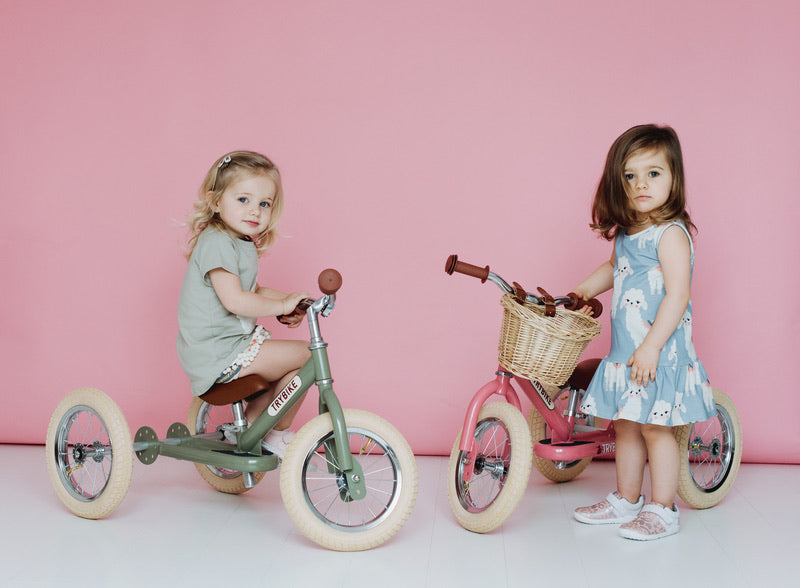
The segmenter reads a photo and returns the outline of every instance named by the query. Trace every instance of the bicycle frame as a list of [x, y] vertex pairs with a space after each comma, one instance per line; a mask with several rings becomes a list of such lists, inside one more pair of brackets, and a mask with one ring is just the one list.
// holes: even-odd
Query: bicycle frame
[[[571, 389], [570, 404], [566, 415], [559, 414], [553, 401], [539, 382], [518, 378], [516, 384], [539, 412], [552, 433], [550, 438], [537, 442], [534, 447], [534, 451], [539, 457], [556, 461], [572, 461], [602, 455], [613, 455], [615, 449], [613, 423], [609, 423], [607, 428], [581, 432], [573, 432], [577, 411], [577, 390]], [[502, 396], [507, 402], [522, 412], [522, 406], [517, 392], [511, 382], [516, 378], [513, 374], [499, 367], [494, 380], [487, 383], [473, 396], [465, 417], [459, 449], [467, 455], [468, 461], [465, 465], [463, 475], [465, 480], [471, 479], [474, 468], [476, 454], [475, 433], [480, 409], [492, 395]]]
[[[334, 436], [333, 447], [326, 446], [326, 451], [335, 454], [339, 468], [344, 472], [347, 486], [353, 498], [358, 499], [366, 495], [363, 473], [359, 464], [352, 459], [342, 407], [333, 390], [326, 342], [322, 338], [319, 327], [319, 315], [328, 316], [334, 307], [335, 294], [326, 294], [310, 305], [306, 311], [311, 336], [310, 345], [311, 357], [255, 421], [238, 435], [236, 448], [221, 440], [219, 432], [205, 433], [191, 436], [186, 426], [181, 423], [174, 423], [170, 428], [166, 439], [155, 439], [155, 433], [148, 427], [144, 427], [137, 432], [133, 448], [140, 460], [151, 464], [159, 454], [174, 458], [242, 472], [248, 474], [276, 469], [278, 465], [278, 459], [274, 454], [262, 455], [260, 441], [281, 419], [291, 407], [305, 395], [313, 384], [317, 385], [319, 392], [319, 414], [330, 413]], [[234, 403], [234, 416], [238, 423], [245, 424], [240, 403]]]

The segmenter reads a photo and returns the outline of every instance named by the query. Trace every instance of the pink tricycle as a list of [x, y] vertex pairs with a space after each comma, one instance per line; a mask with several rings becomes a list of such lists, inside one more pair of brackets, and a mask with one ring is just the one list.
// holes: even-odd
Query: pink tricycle
[[[469, 531], [485, 533], [501, 525], [513, 512], [526, 489], [532, 463], [547, 478], [555, 482], [569, 481], [582, 472], [594, 457], [613, 457], [615, 449], [614, 422], [600, 420], [580, 412], [581, 400], [598, 364], [598, 358], [577, 363], [587, 344], [600, 333], [600, 325], [591, 317], [575, 311], [584, 305], [591, 305], [597, 317], [603, 310], [597, 300], [583, 301], [573, 294], [554, 298], [539, 287], [540, 297], [526, 292], [515, 282], [512, 286], [490, 270], [459, 261], [456, 255], [450, 255], [445, 268], [448, 275], [455, 272], [494, 282], [504, 293], [501, 302], [504, 312], [499, 349], [499, 367], [493, 379], [477, 391], [469, 405], [461, 433], [455, 442], [450, 456], [448, 472], [448, 495], [451, 508], [458, 522]], [[741, 461], [742, 435], [738, 414], [731, 399], [719, 389], [712, 389], [717, 412], [709, 421], [674, 427], [682, 456], [678, 493], [682, 500], [694, 508], [709, 508], [721, 501], [733, 483]], [[518, 390], [522, 391], [532, 404], [526, 423]]]

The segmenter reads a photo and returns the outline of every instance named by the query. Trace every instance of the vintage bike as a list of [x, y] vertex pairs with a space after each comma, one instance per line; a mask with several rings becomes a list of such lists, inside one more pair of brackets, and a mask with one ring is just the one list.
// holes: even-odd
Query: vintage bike
[[[51, 416], [46, 439], [47, 468], [58, 498], [77, 516], [93, 519], [106, 517], [120, 505], [130, 486], [134, 454], [143, 464], [152, 464], [159, 455], [193, 462], [203, 479], [218, 491], [237, 495], [255, 486], [267, 472], [280, 466], [280, 490], [286, 509], [297, 526], [311, 540], [326, 548], [342, 551], [357, 551], [377, 547], [394, 535], [410, 516], [418, 492], [418, 473], [415, 458], [405, 438], [387, 420], [366, 411], [342, 408], [333, 388], [326, 342], [322, 339], [318, 318], [330, 316], [342, 281], [339, 272], [328, 269], [319, 274], [319, 286], [323, 294], [318, 300], [305, 300], [300, 306], [305, 313], [310, 333], [310, 359], [256, 420], [248, 425], [244, 417], [244, 402], [268, 389], [269, 382], [253, 374], [215, 387], [191, 402], [187, 424], [173, 423], [161, 440], [150, 426], [140, 427], [133, 440], [122, 412], [111, 398], [97, 389], [82, 388], [65, 395]], [[261, 439], [315, 383], [319, 392], [319, 414], [302, 427], [291, 441], [283, 459], [261, 449]]]
[[[532, 463], [542, 475], [555, 482], [569, 481], [582, 472], [595, 457], [613, 457], [616, 449], [613, 421], [603, 422], [581, 411], [581, 400], [600, 360], [592, 359], [577, 363], [586, 346], [601, 330], [596, 319], [575, 311], [586, 305], [592, 306], [594, 316], [600, 316], [602, 305], [596, 300], [584, 301], [572, 293], [555, 298], [539, 287], [539, 296], [527, 292], [516, 282], [510, 285], [487, 266], [481, 267], [460, 261], [452, 254], [444, 265], [447, 274], [459, 273], [494, 283], [504, 292], [501, 301], [504, 310], [499, 349], [499, 366], [493, 379], [480, 388], [469, 403], [462, 429], [452, 448], [448, 471], [448, 496], [453, 515], [464, 528], [479, 533], [491, 531], [506, 521], [518, 504], [527, 486]], [[742, 437], [740, 421], [734, 404], [722, 390], [713, 389], [715, 415], [705, 422], [673, 427], [682, 454], [678, 493], [682, 500], [694, 508], [709, 508], [720, 502], [733, 484], [741, 461]], [[532, 403], [526, 421], [518, 390]]]

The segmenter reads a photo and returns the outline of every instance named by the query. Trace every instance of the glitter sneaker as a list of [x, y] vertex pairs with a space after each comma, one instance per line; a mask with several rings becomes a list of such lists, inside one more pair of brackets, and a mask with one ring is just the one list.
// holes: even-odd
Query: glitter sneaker
[[632, 521], [620, 527], [619, 534], [624, 538], [644, 541], [657, 539], [679, 533], [679, 512], [677, 506], [673, 505], [672, 510], [657, 503], [651, 502], [644, 506], [638, 516]]
[[226, 441], [232, 444], [236, 445], [237, 443], [238, 434], [241, 432], [242, 427], [234, 425], [233, 423], [225, 423], [218, 426], [217, 430], [222, 432]]
[[286, 450], [289, 444], [295, 435], [295, 433], [288, 429], [279, 431], [274, 429], [269, 431], [262, 441], [262, 448], [283, 459]]
[[581, 507], [574, 510], [574, 516], [577, 521], [587, 524], [597, 525], [602, 524], [614, 524], [627, 523], [634, 520], [642, 509], [644, 503], [644, 499], [641, 495], [636, 503], [631, 503], [626, 499], [617, 491], [611, 493], [603, 500], [591, 506]]

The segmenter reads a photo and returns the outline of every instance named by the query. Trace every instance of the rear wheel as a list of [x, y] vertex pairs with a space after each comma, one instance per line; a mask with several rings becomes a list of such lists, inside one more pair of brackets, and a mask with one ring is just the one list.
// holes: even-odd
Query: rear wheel
[[[584, 471], [592, 461], [591, 457], [571, 461], [557, 462], [539, 457], [533, 452], [533, 463], [538, 471], [549, 480], [560, 483], [570, 481]], [[534, 446], [538, 442], [551, 436], [543, 416], [539, 412], [533, 405], [528, 412], [528, 422]], [[569, 401], [569, 388], [557, 390], [555, 394], [551, 394], [555, 407], [554, 411], [560, 414], [565, 414]], [[576, 418], [575, 425], [593, 425], [593, 417], [588, 417], [592, 422], [586, 422], [586, 417]]]
[[532, 446], [528, 427], [522, 414], [513, 406], [504, 402], [494, 402], [485, 405], [480, 411], [474, 437], [476, 451], [471, 479], [465, 479], [465, 471], [470, 455], [460, 450], [461, 435], [457, 438], [452, 449], [448, 469], [448, 496], [450, 505], [455, 517], [461, 526], [476, 533], [484, 533], [492, 530], [503, 524], [517, 506], [527, 486], [531, 468]]
[[679, 427], [675, 432], [681, 454], [681, 464], [678, 493], [682, 500], [694, 508], [703, 509], [714, 506], [720, 502], [729, 491], [736, 477], [740, 465], [742, 448], [742, 432], [737, 410], [730, 398], [721, 390], [713, 389], [714, 400], [716, 408], [715, 414], [709, 420]]
[[107, 516], [117, 508], [126, 495], [130, 485], [133, 467], [133, 446], [129, 428], [121, 411], [115, 402], [100, 390], [83, 388], [74, 391], [63, 398], [53, 413], [47, 430], [46, 445], [47, 468], [51, 481], [60, 500], [77, 516], [90, 519], [98, 519]]
[[[230, 405], [216, 406], [207, 403], [196, 396], [191, 402], [187, 420], [187, 425], [191, 435], [206, 433], [215, 431], [220, 424], [232, 423], [234, 419]], [[240, 494], [250, 489], [245, 486], [244, 476], [241, 472], [204, 464], [194, 463], [195, 467], [202, 478], [217, 491], [230, 494]], [[263, 478], [266, 472], [254, 472], [253, 477], [256, 484]]]

